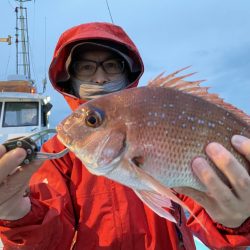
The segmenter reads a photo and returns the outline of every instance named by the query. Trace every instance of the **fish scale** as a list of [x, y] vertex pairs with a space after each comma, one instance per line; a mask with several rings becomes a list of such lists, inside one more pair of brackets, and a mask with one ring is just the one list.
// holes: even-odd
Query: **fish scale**
[[[124, 97], [131, 107], [136, 106], [136, 110], [128, 116], [130, 123], [133, 124], [129, 130], [128, 135], [130, 143], [140, 144], [143, 151], [142, 155], [145, 157], [145, 163], [140, 167], [169, 187], [182, 186], [189, 186], [201, 190], [205, 189], [192, 172], [190, 165], [192, 159], [196, 156], [201, 156], [205, 158], [209, 161], [204, 151], [205, 146], [210, 142], [217, 141], [234, 154], [237, 159], [243, 163], [246, 168], [248, 167], [247, 161], [234, 150], [229, 139], [235, 134], [241, 134], [250, 137], [249, 127], [246, 123], [224, 109], [206, 101], [201, 98], [179, 92], [173, 89], [158, 88], [152, 89], [143, 86], [133, 93], [134, 96], [131, 102], [125, 95]], [[142, 98], [151, 105], [145, 106], [145, 101], [141, 102]], [[131, 122], [138, 120], [142, 127], [135, 122]], [[156, 103], [154, 96], [158, 96]], [[177, 168], [179, 174], [175, 174]], [[150, 141], [151, 146], [147, 146]], [[215, 171], [219, 171], [215, 166]], [[248, 127], [247, 131], [243, 130]], [[122, 113], [126, 111], [121, 110]]]

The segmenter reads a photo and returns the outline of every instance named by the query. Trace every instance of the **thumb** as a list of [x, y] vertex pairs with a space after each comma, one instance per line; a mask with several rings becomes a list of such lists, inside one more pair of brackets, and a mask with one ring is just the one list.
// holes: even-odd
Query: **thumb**
[[[20, 165], [25, 158], [26, 156], [26, 152], [24, 149], [20, 148], [16, 148], [16, 149], [10, 151], [6, 153], [1, 157], [0, 162], [0, 183], [11, 173]], [[2, 146], [0, 150], [1, 152], [2, 150]]]
[[207, 198], [206, 200], [206, 194], [202, 192], [192, 188], [188, 187], [175, 187], [174, 190], [178, 193], [182, 194], [191, 198], [201, 205], [204, 206], [206, 202]]

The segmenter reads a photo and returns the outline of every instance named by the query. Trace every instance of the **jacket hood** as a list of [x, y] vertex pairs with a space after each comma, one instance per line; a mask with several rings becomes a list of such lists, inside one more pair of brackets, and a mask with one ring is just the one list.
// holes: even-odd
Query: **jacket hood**
[[82, 100], [66, 92], [63, 87], [59, 83], [67, 79], [68, 75], [66, 68], [66, 62], [71, 52], [72, 48], [81, 43], [86, 42], [92, 42], [102, 44], [108, 46], [112, 45], [113, 48], [120, 51], [132, 59], [139, 70], [135, 76], [135, 78], [128, 88], [137, 86], [140, 78], [144, 70], [144, 66], [142, 60], [138, 51], [135, 45], [122, 28], [113, 24], [109, 23], [97, 22], [82, 24], [74, 27], [65, 31], [60, 37], [56, 46], [50, 66], [49, 70], [49, 74], [50, 80], [53, 86], [56, 90], [62, 94], [68, 103], [72, 110], [75, 110], [78, 106], [87, 100]]

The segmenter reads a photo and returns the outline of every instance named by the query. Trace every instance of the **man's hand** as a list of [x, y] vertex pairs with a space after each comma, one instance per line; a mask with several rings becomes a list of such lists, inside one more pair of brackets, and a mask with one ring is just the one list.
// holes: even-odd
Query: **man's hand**
[[[229, 180], [232, 187], [231, 189], [224, 183], [210, 166], [206, 160], [202, 158], [196, 158], [193, 162], [192, 167], [195, 173], [203, 184], [207, 187], [207, 192], [201, 192], [191, 188], [175, 188], [176, 191], [192, 198], [198, 202], [207, 212], [213, 220], [227, 227], [234, 228], [239, 227], [246, 219], [250, 217], [250, 177], [246, 169], [236, 160], [232, 154], [219, 144], [214, 142], [209, 144], [206, 149], [206, 153], [215, 164]], [[234, 147], [250, 162], [250, 140], [245, 137], [236, 135], [231, 140]]]
[[15, 149], [6, 153], [6, 148], [2, 145], [0, 145], [0, 219], [9, 220], [15, 220], [21, 218], [27, 214], [30, 210], [30, 201], [28, 197], [24, 197], [25, 190], [27, 189], [30, 178], [35, 171], [39, 168], [43, 161], [33, 161], [30, 165], [19, 166], [26, 157], [26, 152], [24, 149], [20, 148]]

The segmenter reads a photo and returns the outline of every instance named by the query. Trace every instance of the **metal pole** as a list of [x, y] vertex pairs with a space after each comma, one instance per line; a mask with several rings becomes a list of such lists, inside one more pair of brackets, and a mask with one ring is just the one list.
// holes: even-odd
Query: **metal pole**
[[18, 66], [19, 60], [18, 56], [19, 54], [19, 49], [18, 42], [19, 44], [18, 38], [19, 40], [18, 29], [19, 29], [18, 26], [18, 7], [15, 8], [16, 16], [16, 35], [15, 33], [16, 41], [15, 39], [16, 47], [16, 73], [18, 76], [19, 70]]

